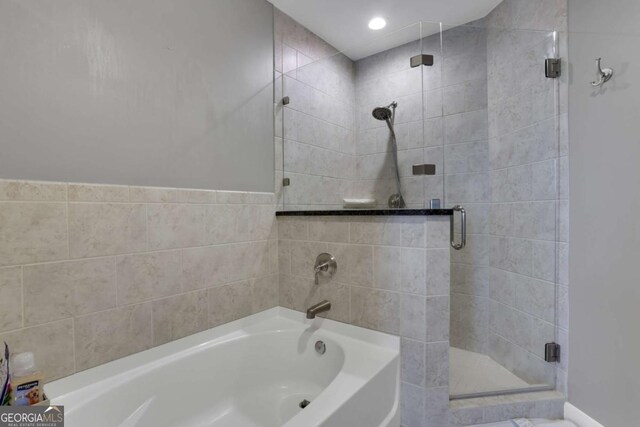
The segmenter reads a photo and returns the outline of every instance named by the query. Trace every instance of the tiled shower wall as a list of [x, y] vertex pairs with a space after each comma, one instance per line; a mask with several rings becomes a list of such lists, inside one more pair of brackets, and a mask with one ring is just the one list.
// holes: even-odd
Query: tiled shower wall
[[[566, 76], [560, 81], [545, 78], [541, 65], [546, 57], [553, 57], [555, 39], [551, 31], [558, 30], [561, 43], [566, 43], [566, 2], [562, 0], [535, 1], [505, 0], [486, 18], [487, 28], [490, 193], [491, 201], [490, 221], [489, 356], [528, 382], [553, 384], [557, 366], [544, 361], [544, 343], [554, 339], [558, 326], [558, 338], [562, 338], [566, 304], [564, 286], [555, 286], [566, 283], [566, 264], [561, 260], [566, 248], [560, 242], [566, 239], [566, 222], [558, 220], [565, 217], [566, 200], [566, 138], [562, 132], [566, 109]], [[564, 344], [563, 363], [566, 363], [567, 348]], [[563, 389], [561, 377], [558, 388]], [[556, 320], [556, 295], [558, 315]]]
[[[445, 199], [447, 206], [463, 204], [469, 213], [468, 236], [469, 250], [451, 252], [452, 310], [451, 339], [454, 346], [483, 353], [487, 347], [488, 323], [488, 219], [489, 201], [486, 30], [482, 20], [469, 25], [449, 28], [442, 32], [405, 45], [376, 54], [356, 62], [356, 88], [358, 129], [357, 138], [358, 170], [357, 193], [372, 197], [384, 204], [388, 195], [394, 192], [393, 166], [388, 130], [385, 124], [370, 117], [372, 108], [395, 100], [399, 102], [396, 125], [398, 137], [400, 171], [408, 205], [423, 206], [431, 198]], [[434, 55], [434, 67], [409, 68], [409, 58], [421, 52]], [[436, 164], [436, 176], [416, 177], [412, 175], [412, 164], [431, 163]], [[443, 188], [443, 175], [447, 184]]]
[[[389, 196], [396, 192], [390, 134], [385, 122], [376, 120], [371, 115], [373, 108], [396, 100], [399, 104], [395, 120], [395, 127], [398, 137], [400, 173], [406, 202], [411, 207], [425, 207], [425, 198], [443, 198], [442, 159], [443, 122], [441, 117], [442, 95], [439, 66], [422, 69], [409, 67], [409, 58], [421, 52], [419, 24], [415, 26], [416, 41], [354, 62], [282, 12], [276, 11], [275, 19], [276, 79], [276, 130], [277, 186], [285, 176], [290, 179], [290, 186], [283, 188], [280, 200], [287, 209], [342, 208], [343, 198], [374, 198], [379, 206], [386, 206]], [[438, 164], [437, 177], [413, 177], [411, 166], [425, 162]], [[440, 36], [434, 35], [422, 40], [424, 48], [440, 57]], [[280, 101], [286, 95], [291, 103], [283, 105]]]
[[[486, 191], [473, 191], [487, 188], [488, 177], [478, 174], [487, 160], [486, 75], [486, 53], [484, 47], [486, 39], [483, 28], [457, 27], [419, 39], [413, 42], [356, 61], [356, 89], [358, 129], [357, 137], [358, 171], [357, 194], [375, 197], [379, 204], [384, 205], [389, 194], [395, 191], [393, 175], [394, 171], [389, 134], [386, 124], [371, 117], [373, 107], [398, 101], [396, 124], [399, 166], [406, 202], [411, 206], [426, 206], [431, 198], [444, 199], [443, 175], [447, 174], [448, 194], [454, 195], [453, 202], [474, 202], [486, 195]], [[434, 66], [410, 68], [409, 58], [420, 53], [434, 55]], [[436, 175], [423, 177], [412, 175], [412, 164], [430, 163], [436, 165]], [[427, 32], [430, 25], [425, 23], [422, 30]]]
[[[282, 196], [287, 208], [301, 208], [310, 209], [342, 206], [342, 199], [349, 196], [356, 176], [354, 102], [354, 66], [352, 61], [320, 38], [279, 10], [274, 9], [276, 94], [276, 153], [278, 176], [277, 186], [281, 186], [282, 170], [286, 171], [286, 177], [290, 179], [291, 185], [283, 189]], [[282, 105], [281, 98], [288, 95], [290, 104]]]
[[[404, 426], [445, 426], [448, 409], [449, 295], [449, 217], [355, 217], [280, 217], [278, 221], [279, 235], [280, 305], [303, 312], [310, 306], [327, 298], [332, 304], [332, 309], [326, 315], [332, 319], [401, 336], [401, 390], [402, 422]], [[335, 256], [338, 264], [337, 274], [332, 280], [322, 279], [319, 285], [315, 285], [313, 268], [316, 257], [323, 252], [328, 252]]]
[[489, 184], [488, 166], [489, 160], [487, 98], [486, 31], [483, 20], [466, 25], [448, 29], [442, 33], [443, 44], [442, 113], [444, 124], [444, 152], [445, 200], [447, 206], [462, 205], [468, 213], [467, 235], [467, 248], [460, 251], [452, 250], [451, 255], [451, 346], [485, 354], [487, 346], [488, 322], [488, 238]]
[[[423, 217], [357, 217], [278, 217], [279, 242], [280, 305], [303, 312], [312, 305], [326, 299], [332, 303], [331, 311], [321, 315], [339, 321], [400, 336], [401, 340], [401, 425], [405, 427], [456, 427], [483, 422], [503, 421], [511, 417], [525, 416], [554, 418], [562, 415], [563, 398], [555, 392], [492, 398], [488, 400], [462, 400], [460, 405], [449, 405], [449, 299], [450, 285], [449, 216]], [[314, 284], [314, 260], [323, 251], [335, 256], [338, 266], [336, 275], [331, 279], [321, 277], [318, 285]]]
[[[563, 0], [505, 0], [485, 19], [443, 31], [441, 50], [439, 34], [423, 38], [422, 52], [434, 54], [436, 66], [409, 69], [408, 58], [421, 51], [418, 41], [355, 61], [356, 174], [351, 195], [355, 197], [373, 197], [383, 206], [394, 188], [388, 128], [371, 117], [372, 108], [395, 100], [399, 102], [397, 121], [400, 166], [405, 192], [411, 205], [422, 206], [431, 198], [445, 198], [447, 206], [463, 204], [469, 213], [467, 249], [451, 253], [451, 345], [489, 355], [533, 383], [552, 383], [555, 371], [559, 377], [558, 388], [564, 390], [567, 354], [566, 256], [568, 193], [566, 186], [566, 108], [561, 99], [566, 86], [566, 73], [560, 83], [560, 110], [556, 112], [552, 81], [544, 79], [540, 64], [553, 42], [549, 30], [560, 30], [561, 46], [566, 40], [563, 33], [566, 8]], [[565, 347], [559, 370], [541, 360], [541, 351], [545, 342], [553, 339], [555, 330], [556, 340]], [[439, 176], [415, 179], [410, 172], [411, 164], [436, 163]], [[517, 96], [543, 88], [541, 97]], [[310, 193], [322, 193], [322, 187], [310, 186]], [[559, 287], [554, 286], [556, 261]], [[543, 37], [527, 30], [545, 30]], [[558, 316], [555, 320], [556, 293]], [[325, 205], [339, 206], [334, 201]]]
[[[372, 117], [372, 110], [379, 106], [385, 106], [395, 101], [398, 105], [395, 111], [394, 128], [397, 136], [398, 154], [398, 163], [403, 195], [408, 207], [425, 207], [425, 179], [432, 185], [432, 198], [442, 198], [442, 185], [441, 168], [438, 168], [439, 177], [413, 176], [412, 165], [425, 163], [425, 157], [429, 158], [431, 163], [441, 163], [441, 123], [427, 122], [429, 133], [438, 137], [424, 138], [423, 117], [427, 114], [423, 109], [423, 67], [410, 68], [410, 58], [421, 53], [420, 28], [417, 24], [413, 30], [416, 41], [369, 56], [356, 62], [356, 108], [357, 130], [356, 138], [357, 168], [357, 180], [353, 191], [358, 197], [375, 199], [378, 206], [387, 207], [389, 196], [397, 192], [391, 135], [386, 123]], [[425, 44], [429, 44], [438, 58], [440, 51], [439, 34], [424, 40]], [[426, 67], [424, 73], [434, 73], [438, 67]], [[430, 146], [425, 151], [425, 143]]]
[[0, 181], [0, 342], [6, 341], [13, 352], [34, 351], [38, 365], [46, 374], [47, 380], [53, 380], [278, 305], [277, 231], [275, 217], [275, 198], [273, 194], [15, 181]]

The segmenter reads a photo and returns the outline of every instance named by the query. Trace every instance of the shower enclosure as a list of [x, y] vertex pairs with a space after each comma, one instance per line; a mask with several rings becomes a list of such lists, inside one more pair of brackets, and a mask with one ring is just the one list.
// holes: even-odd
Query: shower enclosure
[[563, 298], [556, 282], [559, 238], [558, 219], [566, 205], [562, 198], [559, 169], [565, 157], [559, 129], [565, 113], [559, 99], [560, 79], [545, 75], [545, 60], [559, 58], [559, 36], [555, 32], [518, 30], [491, 13], [484, 19], [460, 26], [421, 22], [339, 52], [328, 45], [318, 46], [315, 58], [286, 45], [275, 46], [283, 68], [277, 71], [275, 88], [277, 177], [280, 210], [323, 210], [362, 206], [419, 208], [464, 206], [467, 213], [467, 246], [451, 252], [449, 393], [453, 399], [466, 397], [555, 388], [557, 364], [552, 361], [557, 340], [556, 300]]
[[[556, 272], [558, 231], [560, 146], [559, 141], [559, 79], [545, 74], [545, 60], [558, 58], [558, 36], [555, 32], [518, 30], [503, 25], [491, 16], [473, 25], [443, 28], [442, 38], [445, 67], [442, 111], [445, 124], [444, 160], [446, 206], [462, 204], [468, 212], [468, 244], [463, 250], [451, 252], [450, 394], [457, 397], [499, 392], [554, 388], [556, 365], [553, 360], [556, 337]], [[447, 85], [447, 78], [453, 78], [461, 84]]]
[[[386, 36], [362, 43], [342, 52], [334, 52], [327, 45], [328, 57], [310, 58], [283, 45], [283, 75], [277, 79], [276, 111], [278, 115], [276, 123], [279, 161], [277, 167], [286, 181], [282, 189], [280, 203], [284, 209], [314, 209], [343, 208], [346, 202], [363, 203], [371, 207], [388, 208], [391, 200], [392, 207], [423, 208], [430, 198], [443, 199], [441, 124], [425, 129], [425, 104], [429, 95], [423, 92], [423, 86], [440, 73], [438, 63], [432, 67], [411, 67], [410, 59], [426, 51], [440, 53], [439, 39], [440, 25], [418, 23]], [[413, 165], [437, 164], [435, 175], [413, 175]], [[382, 117], [380, 108], [387, 108], [390, 114], [389, 121]], [[426, 30], [435, 35], [430, 38], [421, 37]]]

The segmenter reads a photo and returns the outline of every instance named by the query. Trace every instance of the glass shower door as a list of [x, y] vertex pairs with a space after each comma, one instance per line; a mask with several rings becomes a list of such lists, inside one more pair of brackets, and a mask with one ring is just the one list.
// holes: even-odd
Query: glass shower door
[[444, 60], [442, 46], [442, 24], [433, 22], [421, 22], [423, 36], [421, 44], [422, 54], [432, 58], [432, 65], [422, 67], [423, 113], [423, 130], [424, 164], [433, 165], [433, 174], [425, 175], [420, 178], [423, 189], [425, 207], [444, 207], [444, 126], [443, 101], [444, 85], [443, 74]]
[[559, 146], [558, 127], [558, 80], [545, 77], [545, 58], [557, 58], [557, 37], [555, 33], [492, 28], [481, 21], [471, 25], [443, 27], [442, 109], [444, 154], [445, 206], [463, 205], [467, 212], [467, 245], [463, 250], [451, 250], [450, 392], [454, 398], [526, 390], [555, 388], [556, 364], [545, 361], [545, 344], [556, 341], [556, 284]]

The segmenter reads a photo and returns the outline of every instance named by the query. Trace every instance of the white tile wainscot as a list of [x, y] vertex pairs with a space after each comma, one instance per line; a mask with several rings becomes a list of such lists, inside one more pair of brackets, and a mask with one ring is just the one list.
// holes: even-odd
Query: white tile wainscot
[[0, 342], [6, 341], [13, 352], [32, 351], [49, 381], [267, 309], [278, 305], [278, 258], [274, 194], [66, 183], [0, 180]]

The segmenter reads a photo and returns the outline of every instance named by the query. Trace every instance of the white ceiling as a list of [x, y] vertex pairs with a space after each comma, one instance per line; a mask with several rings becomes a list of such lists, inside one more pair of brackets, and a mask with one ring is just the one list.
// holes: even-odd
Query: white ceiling
[[[339, 50], [344, 51], [351, 59], [356, 60], [370, 55], [417, 39], [421, 33], [417, 26], [398, 32], [403, 28], [420, 21], [439, 22], [456, 25], [463, 24], [485, 16], [503, 0], [268, 0], [278, 8], [302, 24]], [[373, 31], [368, 28], [369, 19], [380, 16], [387, 20], [387, 27], [378, 31]], [[436, 32], [439, 26], [425, 25], [422, 32], [423, 36]]]

